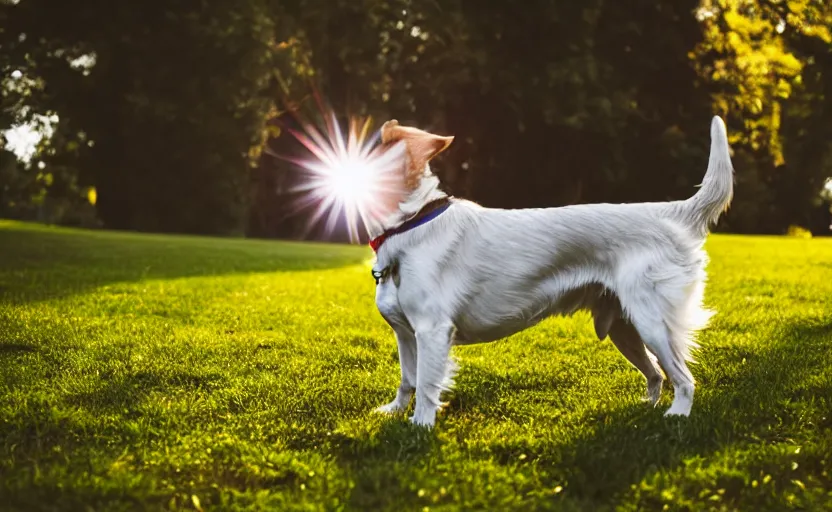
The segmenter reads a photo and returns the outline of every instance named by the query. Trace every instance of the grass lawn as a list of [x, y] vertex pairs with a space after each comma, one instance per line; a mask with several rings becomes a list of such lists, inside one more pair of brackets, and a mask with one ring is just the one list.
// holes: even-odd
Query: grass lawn
[[410, 426], [403, 417], [382, 418], [370, 411], [393, 397], [400, 376], [394, 336], [375, 310], [368, 248], [256, 241], [136, 235], [61, 229], [0, 221], [0, 508], [16, 510], [256, 509], [265, 510], [662, 510], [741, 510], [830, 509], [832, 498], [832, 240], [713, 236], [707, 244], [712, 257], [707, 303], [719, 312], [703, 336], [694, 373], [699, 385], [691, 418], [663, 418], [673, 392], [668, 387], [658, 409], [643, 405], [644, 381], [608, 341], [595, 340], [589, 315], [552, 320], [498, 343], [453, 349], [461, 364], [456, 387], [433, 432]]

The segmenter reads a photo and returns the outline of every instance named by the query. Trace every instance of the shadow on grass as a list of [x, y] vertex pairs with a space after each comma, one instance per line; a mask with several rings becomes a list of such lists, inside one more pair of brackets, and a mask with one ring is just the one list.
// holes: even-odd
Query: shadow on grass
[[[517, 454], [525, 453], [527, 463], [533, 463], [537, 471], [544, 471], [552, 486], [565, 485], [565, 495], [581, 508], [599, 510], [613, 507], [639, 483], [657, 473], [682, 469], [693, 459], [718, 469], [723, 461], [704, 459], [733, 448], [758, 453], [758, 447], [799, 439], [819, 430], [832, 430], [832, 416], [829, 412], [832, 393], [832, 378], [822, 378], [832, 367], [832, 325], [794, 325], [778, 330], [779, 340], [767, 342], [761, 350], [724, 349], [705, 351], [702, 365], [712, 365], [716, 371], [700, 371], [698, 395], [690, 418], [663, 417], [673, 391], [669, 390], [658, 409], [643, 403], [589, 414], [581, 421], [586, 427], [562, 442], [530, 438], [504, 439], [484, 448], [462, 448], [464, 458], [490, 460], [516, 472]], [[441, 419], [435, 432], [416, 431], [401, 418], [392, 418], [358, 436], [341, 438], [330, 446], [341, 465], [352, 468], [359, 476], [352, 502], [363, 506], [368, 499], [380, 508], [393, 502], [389, 489], [402, 489], [410, 482], [408, 475], [441, 458], [441, 442], [436, 436], [443, 427]], [[452, 418], [462, 403], [467, 411], [487, 410], [501, 393], [524, 393], [498, 375], [481, 374], [468, 381], [485, 383], [492, 390], [467, 392], [463, 389], [455, 391], [445, 417]], [[761, 454], [753, 461], [739, 460], [736, 467], [785, 472], [781, 453]], [[725, 476], [720, 485], [728, 490], [723, 499], [742, 499], [749, 485], [736, 471]], [[806, 467], [822, 465], [817, 453]], [[476, 435], [476, 425], [464, 429], [466, 435]], [[476, 366], [474, 372], [487, 373], [486, 369]], [[648, 508], [657, 504], [641, 499]], [[463, 365], [461, 373], [472, 371]], [[584, 392], [573, 388], [570, 393]]]
[[[428, 458], [440, 450], [440, 441], [436, 431], [412, 425], [404, 415], [384, 416], [379, 415], [381, 423], [378, 427], [374, 422], [359, 428], [360, 432], [351, 434], [338, 433], [328, 444], [328, 450], [337, 460], [340, 466], [350, 468], [350, 472], [357, 474], [349, 501], [356, 509], [369, 510], [384, 510], [389, 509], [391, 498], [407, 489], [410, 483], [407, 474], [412, 468], [423, 466]], [[407, 469], [403, 471], [395, 465], [402, 465]]]
[[0, 340], [0, 356], [7, 354], [12, 355], [23, 353], [35, 352], [37, 350], [34, 346], [18, 343], [4, 343]]
[[[22, 453], [32, 450], [39, 451], [52, 445], [70, 449], [80, 441], [82, 446], [89, 442], [88, 436], [94, 431], [96, 441], [112, 447], [111, 441], [128, 439], [140, 433], [126, 426], [124, 420], [135, 420], [141, 417], [151, 420], [144, 409], [148, 398], [153, 392], [162, 391], [168, 394], [177, 392], [192, 393], [206, 393], [223, 385], [224, 377], [216, 374], [200, 374], [184, 372], [165, 372], [142, 371], [117, 375], [104, 371], [97, 386], [89, 391], [71, 394], [59, 399], [50, 398], [38, 405], [24, 407], [16, 414], [3, 418], [0, 434], [5, 442], [0, 445]], [[119, 417], [119, 422], [111, 422], [104, 426], [89, 419], [102, 416]], [[53, 361], [49, 366], [54, 366], [57, 362]]]
[[102, 285], [121, 282], [135, 282], [148, 279], [167, 279], [202, 276], [216, 276], [252, 273], [320, 270], [357, 264], [367, 259], [370, 253], [364, 248], [345, 245], [183, 236], [174, 236], [50, 228], [23, 224], [0, 226], [0, 247], [4, 248], [0, 260], [0, 303], [25, 303], [77, 294]]
[[832, 395], [832, 379], [827, 378], [822, 383], [817, 379], [832, 368], [832, 325], [790, 325], [781, 330], [779, 340], [770, 342], [767, 348], [750, 352], [735, 347], [705, 352], [702, 365], [710, 365], [722, 371], [708, 373], [699, 379], [698, 392], [690, 418], [663, 417], [672, 391], [655, 410], [645, 405], [634, 405], [585, 417], [586, 433], [561, 445], [523, 446], [524, 453], [535, 459], [556, 478], [569, 483], [569, 493], [589, 502], [613, 504], [615, 497], [620, 496], [652, 473], [684, 468], [686, 461], [715, 454], [724, 450], [795, 440], [818, 428], [832, 429], [829, 399]]
[[[747, 499], [748, 488], [741, 471], [786, 472], [794, 459], [762, 448], [779, 443], [800, 442], [831, 430], [830, 398], [832, 394], [832, 325], [787, 325], [771, 334], [776, 340], [761, 339], [760, 348], [736, 346], [703, 350], [701, 368], [694, 370], [700, 382], [693, 413], [688, 419], [663, 418], [667, 400], [657, 410], [639, 404], [587, 414], [568, 437], [540, 439], [519, 438], [495, 440], [490, 446], [468, 447], [462, 442], [456, 447], [442, 446], [448, 434], [442, 430], [459, 411], [452, 405], [433, 432], [411, 426], [403, 416], [357, 419], [345, 428], [297, 449], [323, 450], [350, 474], [355, 484], [349, 499], [352, 506], [366, 510], [388, 508], [408, 497], [409, 487], [429, 472], [441, 482], [443, 471], [462, 469], [460, 460], [495, 463], [514, 473], [527, 470], [517, 465], [517, 452], [527, 455], [526, 462], [543, 473], [542, 484], [565, 486], [561, 497], [586, 510], [605, 510], [633, 492], [633, 487], [658, 472], [681, 470], [693, 459], [720, 469], [716, 455], [731, 449], [749, 449], [757, 453], [754, 459], [736, 462], [741, 470], [719, 475], [719, 485], [727, 491], [723, 499]], [[117, 415], [124, 419], [135, 419], [140, 414], [134, 406], [155, 389], [178, 387], [189, 394], [223, 385], [219, 376], [184, 373], [129, 372], [121, 376], [104, 375], [98, 388], [66, 398], [73, 408], [56, 409], [49, 403], [27, 405], [24, 414], [7, 417], [0, 428], [6, 455], [18, 457], [27, 471], [31, 463], [46, 465], [69, 464], [52, 458], [71, 455], [75, 445], [80, 451], [97, 449], [102, 460], [116, 460], [127, 446], [135, 446], [135, 437], [143, 433], [126, 427], [122, 421], [90, 427], [84, 414]], [[473, 392], [466, 385], [455, 393], [451, 404], [462, 404], [470, 411], [484, 411], [503, 394], [532, 392], [498, 374], [489, 374], [485, 368], [462, 366], [461, 373], [476, 372], [474, 378], [462, 376], [469, 382], [484, 382], [488, 390]], [[817, 471], [825, 465], [818, 454], [807, 449], [802, 452], [799, 471]], [[566, 379], [560, 383], [568, 393], [582, 393], [578, 383]], [[662, 508], [648, 496], [638, 498], [642, 509]], [[28, 353], [31, 349], [12, 346], [6, 353]], [[460, 430], [461, 435], [474, 435], [478, 425]], [[58, 371], [60, 360], [50, 361], [50, 371]], [[64, 451], [57, 455], [52, 448], [61, 447]], [[533, 388], [544, 384], [532, 381]]]
[[133, 415], [138, 415], [137, 405], [142, 403], [148, 395], [155, 391], [164, 391], [169, 394], [178, 391], [193, 393], [198, 392], [208, 392], [221, 386], [225, 380], [223, 376], [216, 374], [201, 374], [186, 372], [165, 372], [142, 371], [117, 376], [101, 374], [101, 386], [92, 391], [74, 394], [64, 399], [68, 404], [96, 413], [110, 413], [115, 412]]
[[377, 429], [369, 428], [356, 435], [347, 435], [343, 433], [337, 433], [331, 443], [337, 456], [345, 460], [355, 460], [365, 457], [415, 462], [431, 452], [431, 450], [438, 447], [438, 439], [435, 431], [415, 426], [410, 423], [403, 414], [394, 416], [380, 416], [381, 425]]

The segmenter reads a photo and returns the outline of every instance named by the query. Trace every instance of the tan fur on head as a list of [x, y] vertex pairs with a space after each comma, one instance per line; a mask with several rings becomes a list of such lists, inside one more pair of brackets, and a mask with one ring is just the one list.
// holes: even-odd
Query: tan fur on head
[[408, 168], [406, 172], [405, 186], [409, 189], [415, 189], [418, 185], [425, 168], [429, 161], [447, 148], [453, 142], [454, 136], [439, 136], [416, 128], [399, 125], [398, 120], [390, 120], [383, 125], [381, 131], [382, 143], [387, 144], [405, 141], [408, 159]]

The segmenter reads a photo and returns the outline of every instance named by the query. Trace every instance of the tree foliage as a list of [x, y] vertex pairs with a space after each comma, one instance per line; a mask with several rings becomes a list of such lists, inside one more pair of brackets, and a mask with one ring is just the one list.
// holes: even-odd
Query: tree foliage
[[[444, 155], [437, 169], [450, 191], [494, 207], [551, 206], [581, 202], [659, 200], [688, 197], [702, 178], [707, 159], [709, 115], [726, 115], [734, 144], [738, 197], [725, 225], [735, 231], [784, 232], [788, 224], [823, 225], [819, 192], [832, 171], [830, 94], [832, 7], [822, 0], [684, 0], [658, 3], [642, 0], [627, 2], [531, 0], [524, 2], [476, 2], [472, 0], [226, 0], [189, 2], [170, 0], [154, 4], [76, 0], [61, 2], [23, 0], [0, 5], [0, 70], [4, 79], [0, 126], [57, 114], [60, 121], [36, 158], [65, 185], [60, 194], [83, 198], [95, 186], [97, 215], [110, 227], [167, 231], [288, 235], [298, 233], [286, 193], [295, 177], [291, 166], [262, 153], [265, 143], [278, 153], [292, 152], [293, 141], [278, 129], [291, 121], [287, 110], [314, 108], [316, 87], [338, 113], [369, 115], [380, 121], [390, 118], [457, 135], [453, 150]], [[41, 190], [57, 195], [57, 188], [41, 185]], [[21, 165], [12, 174], [30, 173]]]
[[[41, 156], [46, 160], [73, 160], [83, 181], [97, 187], [97, 211], [107, 227], [130, 229], [214, 233], [242, 233], [245, 227], [249, 171], [266, 139], [265, 124], [272, 112], [274, 26], [266, 0], [193, 2], [170, 1], [159, 4], [82, 0], [71, 2], [25, 0], [16, 5], [4, 7], [7, 20], [1, 45], [8, 58], [5, 69], [19, 69], [32, 87], [15, 98], [20, 116], [58, 113], [61, 147], [52, 146]], [[91, 70], [81, 64], [89, 61]]]
[[830, 144], [831, 111], [826, 106], [832, 86], [832, 5], [822, 0], [704, 0], [699, 12], [706, 38], [696, 51], [694, 60], [701, 74], [714, 88], [713, 100], [716, 111], [728, 117], [740, 169], [735, 224], [740, 230], [782, 232], [790, 224], [810, 225], [825, 178], [832, 174]]

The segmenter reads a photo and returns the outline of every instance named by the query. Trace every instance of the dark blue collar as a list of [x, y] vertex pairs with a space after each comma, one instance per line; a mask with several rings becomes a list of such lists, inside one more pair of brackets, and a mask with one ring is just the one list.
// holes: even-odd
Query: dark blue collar
[[370, 246], [376, 253], [381, 245], [389, 238], [393, 236], [407, 231], [424, 224], [434, 219], [443, 213], [452, 205], [451, 198], [445, 197], [427, 203], [418, 213], [397, 227], [388, 230], [370, 241]]

